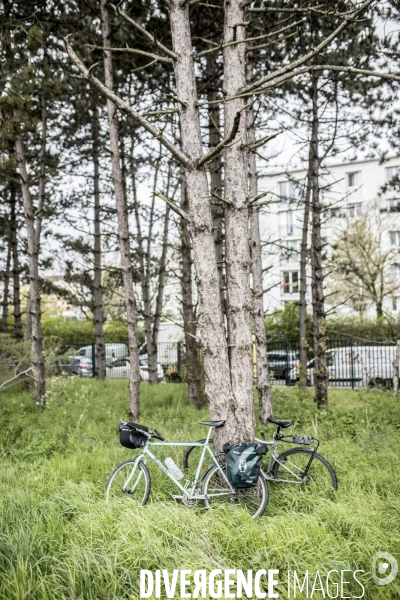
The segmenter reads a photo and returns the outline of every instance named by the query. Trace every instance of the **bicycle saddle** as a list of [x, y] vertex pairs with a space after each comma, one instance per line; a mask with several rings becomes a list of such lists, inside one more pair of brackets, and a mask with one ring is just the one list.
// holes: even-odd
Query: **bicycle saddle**
[[222, 427], [225, 425], [225, 420], [220, 420], [216, 421], [200, 421], [199, 423], [204, 425], [217, 428]]
[[269, 422], [278, 426], [282, 428], [286, 428], [293, 424], [293, 420], [279, 420], [271, 417], [267, 419]]

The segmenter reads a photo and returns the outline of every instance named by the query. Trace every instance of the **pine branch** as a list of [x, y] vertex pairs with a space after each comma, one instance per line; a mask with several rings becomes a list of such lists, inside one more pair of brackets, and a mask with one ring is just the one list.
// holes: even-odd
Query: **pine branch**
[[124, 48], [115, 48], [99, 46], [91, 44], [87, 46], [93, 49], [106, 51], [117, 52], [126, 52], [139, 55], [148, 57], [154, 59], [152, 62], [157, 61], [169, 64], [173, 64], [173, 59], [169, 57], [164, 57], [148, 52], [128, 47]]
[[242, 89], [241, 93], [243, 94], [252, 91], [277, 78], [284, 75], [289, 72], [306, 63], [316, 56], [334, 40], [340, 35], [343, 30], [370, 6], [370, 5], [377, 0], [365, 0], [358, 8], [345, 17], [342, 23], [324, 40], [315, 48], [302, 57], [285, 66], [278, 70], [273, 72], [266, 76], [259, 79]]
[[154, 194], [156, 196], [162, 200], [176, 213], [182, 218], [186, 220], [186, 221], [190, 221], [189, 215], [171, 200], [164, 196], [162, 193], [155, 191]]
[[141, 32], [148, 39], [168, 56], [176, 61], [177, 56], [174, 52], [157, 40], [138, 23], [117, 7], [111, 4], [110, 6], [113, 8], [118, 15]]
[[153, 136], [153, 138], [158, 139], [163, 146], [168, 149], [177, 161], [181, 164], [186, 167], [190, 166], [191, 162], [189, 158], [184, 153], [165, 137], [161, 131], [136, 111], [126, 102], [111, 90], [105, 86], [102, 82], [93, 75], [80, 59], [69, 44], [65, 37], [64, 42], [65, 49], [72, 61], [82, 74], [85, 79], [91, 83], [107, 98], [119, 108], [130, 115], [134, 120]]
[[249, 143], [242, 145], [242, 148], [247, 148], [252, 151], [265, 144], [275, 138], [282, 133], [282, 131], [278, 131], [278, 132], [272, 135], [268, 135], [264, 137]]
[[208, 162], [224, 148], [228, 144], [235, 138], [239, 128], [241, 116], [241, 112], [237, 112], [234, 121], [231, 131], [227, 137], [221, 140], [221, 142], [207, 153], [198, 161], [197, 166], [200, 167]]

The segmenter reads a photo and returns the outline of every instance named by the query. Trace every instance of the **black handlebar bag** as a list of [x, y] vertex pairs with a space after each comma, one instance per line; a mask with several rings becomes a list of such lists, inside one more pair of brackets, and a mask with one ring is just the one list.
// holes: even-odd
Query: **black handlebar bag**
[[266, 453], [267, 449], [265, 444], [256, 443], [248, 444], [239, 443], [232, 446], [226, 456], [227, 472], [228, 479], [233, 487], [246, 488], [255, 486], [258, 480], [260, 473], [262, 460], [262, 456]]
[[148, 432], [148, 428], [144, 426], [129, 422], [129, 423], [120, 424], [119, 428], [120, 438], [120, 442], [122, 446], [132, 449], [144, 447], [148, 438], [140, 433], [143, 431]]

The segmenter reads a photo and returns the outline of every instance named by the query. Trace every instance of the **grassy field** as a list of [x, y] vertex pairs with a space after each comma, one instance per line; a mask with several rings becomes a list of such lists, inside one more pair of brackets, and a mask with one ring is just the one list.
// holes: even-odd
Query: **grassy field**
[[[190, 509], [174, 502], [169, 481], [151, 464], [152, 488], [150, 503], [145, 507], [124, 503], [111, 506], [104, 503], [104, 486], [113, 468], [132, 454], [118, 443], [117, 424], [127, 411], [127, 382], [112, 380], [103, 382], [59, 378], [49, 382], [48, 401], [49, 409], [43, 413], [34, 404], [26, 391], [16, 389], [0, 396], [1, 425], [0, 432], [1, 475], [0, 490], [1, 529], [0, 538], [0, 596], [2, 600], [139, 599], [139, 569], [208, 569], [279, 569], [279, 597], [287, 598], [287, 570], [295, 570], [303, 577], [307, 569], [313, 579], [317, 569], [323, 579], [330, 570], [364, 570], [358, 576], [365, 588], [365, 599], [400, 599], [400, 575], [389, 586], [375, 586], [371, 574], [371, 559], [376, 551], [388, 551], [400, 560], [400, 480], [400, 401], [383, 392], [332, 391], [329, 415], [316, 409], [309, 394], [302, 395], [295, 389], [274, 389], [274, 411], [278, 418], [295, 418], [293, 432], [318, 436], [321, 441], [320, 451], [335, 467], [339, 481], [339, 492], [316, 494], [289, 486], [270, 485], [269, 503], [263, 518], [253, 521], [235, 505], [208, 511], [201, 506]], [[154, 389], [142, 383], [142, 423], [155, 427], [173, 440], [194, 440], [205, 435], [205, 428], [197, 423], [208, 411], [198, 412], [189, 405], [185, 385], [163, 384]], [[355, 583], [345, 586], [344, 597], [361, 596], [361, 587]], [[269, 435], [274, 429], [258, 427], [258, 433]], [[322, 591], [315, 591], [312, 598], [324, 598]], [[307, 598], [306, 594], [297, 592], [297, 598]]]

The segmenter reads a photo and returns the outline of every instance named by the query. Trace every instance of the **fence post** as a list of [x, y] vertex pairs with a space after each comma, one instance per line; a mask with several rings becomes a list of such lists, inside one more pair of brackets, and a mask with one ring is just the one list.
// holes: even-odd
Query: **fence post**
[[285, 342], [286, 365], [285, 374], [285, 385], [288, 386], [290, 385], [290, 373], [289, 362], [290, 343], [288, 339], [286, 339]]
[[354, 372], [354, 357], [353, 342], [353, 338], [351, 338], [351, 386], [353, 391], [355, 389]]
[[94, 378], [96, 377], [95, 368], [96, 370], [95, 355], [95, 344], [93, 343], [91, 344], [92, 362], [92, 377]]
[[396, 346], [395, 357], [393, 363], [393, 394], [395, 397], [398, 393], [399, 387], [399, 372], [400, 350], [400, 340], [397, 340]]
[[178, 375], [180, 379], [181, 377], [182, 357], [181, 346], [181, 342], [178, 342], [177, 345], [177, 365]]

